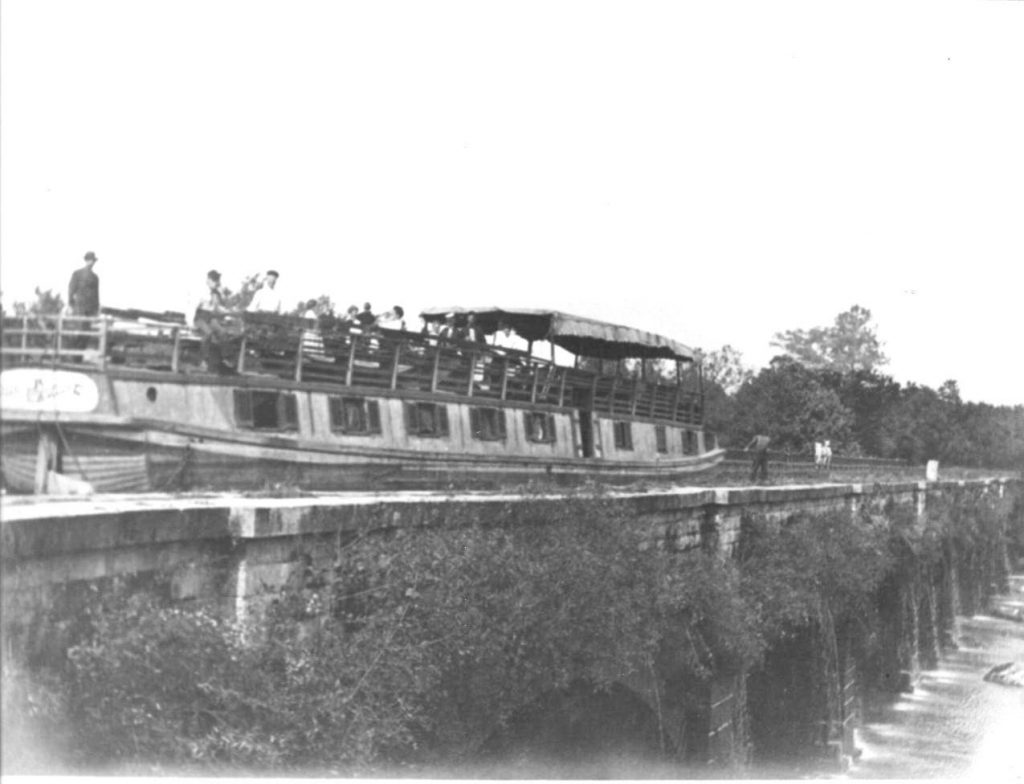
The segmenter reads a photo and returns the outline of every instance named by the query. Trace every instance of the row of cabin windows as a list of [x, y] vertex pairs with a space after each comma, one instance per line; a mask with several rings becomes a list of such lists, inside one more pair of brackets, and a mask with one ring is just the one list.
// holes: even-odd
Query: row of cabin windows
[[[238, 425], [259, 430], [297, 430], [297, 405], [295, 394], [255, 390], [234, 390], [235, 419]], [[331, 430], [345, 434], [368, 435], [381, 433], [379, 402], [358, 397], [329, 396], [328, 400]], [[446, 405], [430, 402], [413, 402], [404, 404], [406, 432], [422, 437], [442, 437], [450, 435]], [[505, 410], [491, 407], [470, 407], [470, 421], [472, 436], [477, 440], [502, 441], [507, 438]], [[555, 443], [554, 415], [546, 413], [525, 411], [524, 416], [524, 430], [528, 440], [537, 443]], [[633, 450], [631, 422], [616, 421], [612, 424], [615, 449], [626, 451]], [[696, 455], [698, 450], [697, 433], [687, 430], [682, 432], [684, 455]], [[668, 453], [666, 427], [658, 424], [655, 429], [657, 452]]]
[[[297, 404], [295, 394], [258, 390], [234, 390], [235, 419], [238, 426], [261, 430], [294, 431], [298, 429]], [[328, 401], [331, 431], [352, 435], [369, 435], [382, 433], [379, 402], [358, 397], [329, 396]], [[427, 402], [413, 402], [404, 404], [406, 432], [412, 435], [423, 437], [444, 437], [449, 435], [447, 407], [442, 404]], [[476, 407], [470, 409], [472, 437], [482, 440], [505, 440], [507, 436], [505, 415], [503, 409]], [[550, 414], [524, 411], [524, 427], [528, 440], [541, 443], [555, 443], [554, 417]]]
[[[631, 422], [615, 421], [613, 425], [614, 443], [617, 450], [633, 450]], [[689, 430], [685, 430], [681, 432], [683, 455], [698, 455], [698, 447], [697, 432]], [[658, 453], [668, 453], [668, 444], [666, 427], [662, 425], [655, 425], [655, 432], [656, 448]]]

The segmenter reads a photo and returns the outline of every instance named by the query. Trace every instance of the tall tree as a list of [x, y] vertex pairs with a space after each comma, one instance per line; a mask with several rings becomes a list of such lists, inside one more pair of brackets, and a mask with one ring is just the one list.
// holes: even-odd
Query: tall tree
[[956, 460], [957, 464], [984, 467], [998, 467], [1024, 471], [1024, 406], [1009, 407], [1005, 406], [997, 407], [982, 403], [965, 403], [961, 408], [962, 427], [966, 437]]
[[845, 407], [850, 410], [854, 418], [851, 427], [852, 443], [847, 444], [847, 454], [861, 453], [880, 457], [892, 445], [885, 431], [885, 416], [901, 401], [901, 386], [890, 377], [870, 370], [841, 373], [825, 369], [817, 374], [822, 383], [837, 394]]
[[849, 441], [853, 415], [841, 402], [838, 394], [824, 385], [815, 373], [787, 357], [776, 357], [771, 365], [741, 387], [735, 396], [735, 418], [730, 433], [730, 445], [739, 446], [757, 432], [771, 437], [775, 448], [808, 453], [814, 441], [828, 438], [842, 449]]
[[771, 345], [782, 349], [785, 354], [810, 369], [828, 369], [842, 373], [865, 370], [872, 370], [889, 362], [871, 325], [871, 311], [855, 304], [851, 309], [837, 316], [833, 325], [829, 327], [815, 327], [807, 330], [799, 329], [776, 333]]
[[962, 450], [963, 438], [957, 419], [956, 405], [950, 397], [950, 388], [948, 383], [942, 387], [943, 392], [938, 392], [926, 386], [920, 386], [910, 383], [903, 389], [899, 402], [886, 412], [882, 428], [885, 435], [883, 456], [895, 456], [918, 464], [933, 459], [956, 464], [958, 453]]
[[743, 363], [742, 354], [730, 345], [725, 345], [720, 349], [705, 353], [702, 358], [703, 373], [706, 382], [718, 385], [726, 394], [733, 395], [747, 381], [754, 377], [754, 372]]

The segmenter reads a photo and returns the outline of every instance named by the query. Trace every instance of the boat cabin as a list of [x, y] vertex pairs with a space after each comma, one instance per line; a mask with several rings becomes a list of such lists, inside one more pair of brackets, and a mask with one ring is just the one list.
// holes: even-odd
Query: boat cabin
[[554, 311], [492, 308], [435, 308], [422, 312], [423, 331], [358, 325], [332, 316], [313, 319], [258, 313], [197, 314], [216, 328], [189, 326], [181, 314], [105, 309], [99, 318], [28, 315], [2, 319], [3, 479], [9, 490], [28, 492], [163, 490], [190, 488], [239, 489], [283, 485], [309, 490], [370, 489], [393, 487], [502, 487], [536, 479], [563, 482], [657, 480], [672, 481], [716, 464], [723, 455], [703, 426], [703, 396], [695, 351], [677, 342], [648, 332]]

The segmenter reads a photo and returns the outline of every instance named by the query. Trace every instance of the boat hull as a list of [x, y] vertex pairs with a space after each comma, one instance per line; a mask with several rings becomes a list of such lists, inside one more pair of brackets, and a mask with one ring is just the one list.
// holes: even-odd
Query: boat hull
[[129, 492], [195, 490], [254, 490], [281, 489], [319, 491], [386, 489], [432, 489], [448, 487], [494, 489], [541, 481], [567, 486], [589, 483], [625, 484], [638, 481], [677, 482], [719, 464], [725, 453], [720, 449], [697, 456], [654, 462], [626, 462], [587, 458], [502, 456], [387, 449], [332, 448], [299, 442], [271, 444], [257, 443], [238, 434], [220, 434], [138, 423], [23, 423], [4, 421], [4, 449], [0, 459], [5, 487], [15, 493], [45, 492], [40, 474], [41, 442], [51, 442], [61, 455], [50, 471], [71, 480], [70, 484], [57, 482], [57, 487], [70, 486], [84, 492]]

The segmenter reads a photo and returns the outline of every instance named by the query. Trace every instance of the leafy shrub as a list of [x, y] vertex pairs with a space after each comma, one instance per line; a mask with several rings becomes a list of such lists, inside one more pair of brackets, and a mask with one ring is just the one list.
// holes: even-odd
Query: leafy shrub
[[875, 591], [894, 562], [888, 546], [890, 533], [887, 524], [874, 522], [871, 517], [835, 513], [818, 516], [801, 515], [781, 524], [750, 516], [745, 522], [741, 589], [761, 635], [770, 642], [789, 629], [821, 621], [823, 611], [837, 618], [853, 616], [869, 611]]
[[784, 629], [821, 620], [822, 607], [838, 618], [861, 612], [891, 562], [884, 525], [843, 515], [795, 519], [779, 526], [760, 519], [747, 519], [740, 560], [712, 552], [675, 552], [629, 518], [628, 507], [601, 496], [585, 496], [557, 504], [520, 502], [481, 513], [456, 505], [421, 526], [351, 534], [349, 539], [310, 542], [314, 557], [258, 620], [244, 627], [201, 607], [169, 606], [139, 595], [118, 599], [92, 612], [89, 635], [70, 649], [65, 693], [80, 762], [95, 767], [141, 764], [184, 769], [370, 773], [417, 770], [417, 766], [465, 760], [543, 696], [584, 683], [603, 690], [656, 675], [692, 684], [724, 671], [740, 672], [756, 664]]
[[89, 766], [127, 760], [174, 764], [227, 762], [273, 768], [282, 756], [280, 744], [274, 734], [276, 713], [265, 700], [269, 693], [266, 675], [252, 658], [259, 652], [244, 644], [243, 629], [201, 608], [187, 609], [162, 606], [146, 595], [134, 595], [94, 613], [92, 638], [69, 650], [70, 673], [69, 698], [82, 762]]
[[699, 553], [679, 554], [643, 546], [650, 532], [631, 527], [619, 508], [606, 498], [575, 499], [542, 514], [529, 504], [508, 505], [483, 524], [458, 511], [429, 526], [358, 536], [338, 547], [333, 563], [309, 567], [272, 605], [258, 626], [242, 627], [203, 609], [166, 606], [143, 596], [124, 597], [93, 613], [90, 636], [69, 650], [68, 698], [81, 762], [92, 766], [142, 762], [182, 768], [362, 770], [464, 758], [538, 697], [583, 681], [602, 689], [670, 657], [678, 668], [702, 678], [724, 659], [742, 661], [752, 651], [743, 607], [736, 598], [736, 573], [727, 561]]

